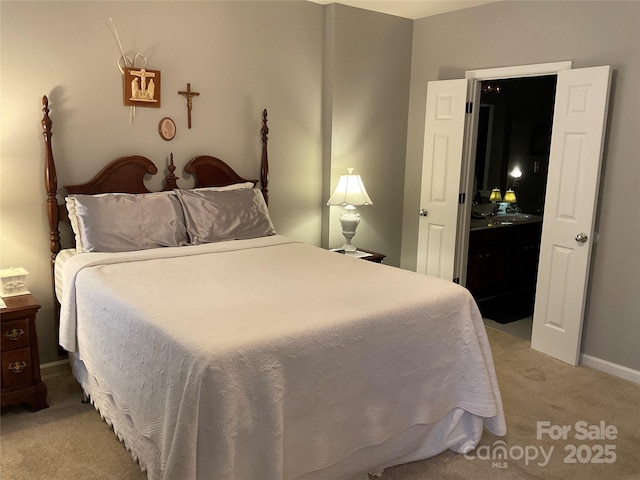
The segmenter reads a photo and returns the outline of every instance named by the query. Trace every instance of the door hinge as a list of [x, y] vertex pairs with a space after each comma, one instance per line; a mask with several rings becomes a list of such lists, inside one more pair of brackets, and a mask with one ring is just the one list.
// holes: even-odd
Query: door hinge
[[466, 193], [462, 192], [464, 193], [459, 193], [459, 204], [464, 204], [466, 201]]
[[466, 102], [466, 106], [465, 111], [467, 114], [471, 114], [473, 111], [473, 103], [471, 102]]
[[460, 284], [460, 279], [461, 278], [457, 277], [453, 279], [453, 283]]

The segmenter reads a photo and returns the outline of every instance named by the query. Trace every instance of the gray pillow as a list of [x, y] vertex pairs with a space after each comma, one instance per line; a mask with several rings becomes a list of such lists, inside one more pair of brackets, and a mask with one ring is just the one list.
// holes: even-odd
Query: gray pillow
[[193, 245], [229, 240], [235, 240], [256, 238], [275, 234], [275, 230], [271, 221], [267, 207], [261, 192], [257, 189], [240, 189], [224, 191], [217, 191], [195, 189], [191, 190], [175, 190], [184, 210], [185, 220], [190, 241]]
[[66, 198], [67, 207], [76, 239], [76, 249], [80, 252], [115, 252], [139, 250], [169, 246], [179, 246], [188, 245], [188, 239], [184, 217], [180, 203], [173, 191], [143, 194], [131, 194], [113, 193], [93, 195], [71, 195]]

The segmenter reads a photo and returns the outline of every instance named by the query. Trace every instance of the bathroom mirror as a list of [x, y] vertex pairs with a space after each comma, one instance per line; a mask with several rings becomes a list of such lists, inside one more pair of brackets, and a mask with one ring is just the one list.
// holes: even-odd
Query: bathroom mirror
[[472, 210], [480, 213], [492, 209], [481, 205], [490, 204], [489, 197], [493, 188], [499, 188], [503, 198], [508, 188], [515, 192], [517, 210], [526, 213], [541, 215], [544, 210], [544, 200], [549, 158], [550, 136], [552, 124], [556, 82], [556, 75], [495, 80], [482, 82], [477, 139], [473, 203], [479, 205]]

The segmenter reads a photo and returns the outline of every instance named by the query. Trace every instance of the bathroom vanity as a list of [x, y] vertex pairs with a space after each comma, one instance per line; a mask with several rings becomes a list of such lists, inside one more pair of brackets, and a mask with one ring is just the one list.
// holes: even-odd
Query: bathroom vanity
[[472, 220], [470, 234], [466, 285], [476, 300], [484, 317], [503, 323], [523, 318], [532, 314], [534, 300], [542, 222], [542, 216], [517, 213]]

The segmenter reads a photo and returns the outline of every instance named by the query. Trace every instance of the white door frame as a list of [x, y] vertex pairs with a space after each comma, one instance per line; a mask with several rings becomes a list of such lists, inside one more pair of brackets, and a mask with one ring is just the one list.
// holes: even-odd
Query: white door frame
[[475, 70], [470, 70], [465, 72], [465, 78], [479, 81], [510, 78], [529, 77], [557, 74], [561, 70], [570, 70], [572, 67], [572, 61], [563, 61], [560, 62], [514, 66]]
[[504, 67], [465, 71], [465, 77], [469, 82], [468, 98], [474, 106], [465, 142], [460, 190], [468, 200], [460, 206], [461, 210], [458, 215], [460, 219], [456, 244], [456, 259], [454, 277], [460, 278], [460, 285], [466, 285], [466, 280], [471, 203], [473, 196], [473, 176], [475, 163], [476, 141], [480, 95], [480, 85], [482, 81], [501, 79], [517, 78], [550, 75], [557, 75], [560, 71], [572, 69], [572, 61], [557, 62]]

